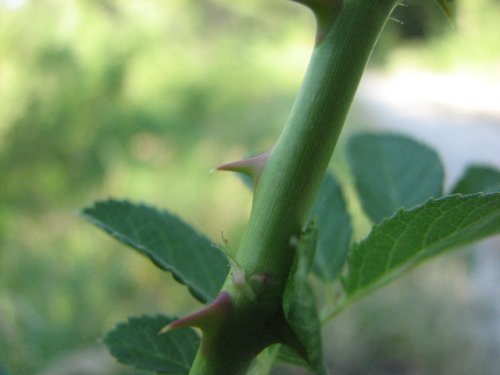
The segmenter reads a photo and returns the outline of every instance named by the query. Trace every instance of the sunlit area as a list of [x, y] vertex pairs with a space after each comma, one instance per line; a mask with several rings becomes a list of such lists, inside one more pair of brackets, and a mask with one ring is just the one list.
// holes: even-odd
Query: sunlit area
[[[213, 171], [218, 165], [270, 150], [283, 127], [306, 69], [314, 43], [314, 19], [308, 10], [295, 2], [257, 0], [0, 0], [0, 373], [47, 375], [109, 375], [148, 374], [117, 364], [104, 347], [101, 337], [117, 323], [131, 316], [166, 314], [179, 316], [200, 306], [171, 275], [156, 268], [148, 259], [111, 239], [84, 220], [78, 212], [97, 200], [112, 197], [151, 204], [167, 209], [207, 234], [214, 244], [225, 242], [229, 252], [237, 249], [251, 209], [251, 192], [235, 174]], [[456, 19], [451, 23], [433, 0], [408, 0], [398, 8], [380, 38], [360, 86], [330, 168], [345, 186], [357, 239], [363, 239], [371, 225], [355, 197], [344, 151], [349, 136], [362, 130], [406, 133], [437, 149], [447, 169], [446, 186], [451, 186], [470, 163], [500, 167], [500, 2], [496, 0], [455, 0]], [[500, 374], [500, 242], [498, 236], [416, 268], [402, 279], [347, 309], [327, 326], [323, 339], [331, 374]], [[273, 374], [308, 374], [304, 371], [282, 365]]]

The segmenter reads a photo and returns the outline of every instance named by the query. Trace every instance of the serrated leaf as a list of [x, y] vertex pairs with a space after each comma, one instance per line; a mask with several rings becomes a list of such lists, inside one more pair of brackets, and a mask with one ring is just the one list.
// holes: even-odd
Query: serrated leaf
[[117, 239], [150, 258], [159, 268], [171, 272], [178, 281], [186, 285], [194, 296], [203, 302], [208, 302], [214, 299], [221, 287], [229, 270], [229, 265], [225, 256], [219, 249], [215, 248], [207, 238], [177, 217], [166, 211], [159, 211], [154, 208], [141, 204], [136, 204], [125, 201], [109, 200], [96, 203], [93, 207], [83, 210], [82, 215], [90, 221]]
[[346, 258], [351, 242], [352, 236], [351, 221], [340, 185], [331, 173], [327, 173], [322, 183], [312, 211], [311, 218], [318, 217], [318, 239], [313, 268], [314, 273], [324, 281], [331, 281], [335, 279], [345, 263]]
[[120, 323], [105, 337], [104, 342], [113, 356], [121, 363], [133, 366], [139, 369], [148, 370], [171, 375], [181, 375], [188, 374], [200, 343], [200, 338], [191, 328], [176, 329], [160, 335], [158, 333], [165, 326], [176, 319], [161, 315], [153, 317], [144, 316], [129, 318], [127, 322]]
[[452, 191], [453, 193], [468, 194], [472, 194], [481, 192], [486, 193], [500, 192], [500, 171], [491, 166], [483, 165], [473, 165], [468, 167], [464, 174], [456, 184]]
[[405, 271], [427, 258], [439, 254], [446, 250], [463, 245], [495, 233], [500, 233], [500, 193], [486, 195], [480, 194], [464, 196], [456, 195], [431, 200], [420, 206], [410, 210], [402, 210], [392, 217], [375, 226], [367, 238], [355, 246], [348, 258], [348, 272], [344, 280], [344, 286], [348, 299], [352, 299], [389, 282]]
[[442, 195], [444, 172], [440, 159], [436, 152], [428, 147], [409, 138], [393, 134], [366, 134], [353, 135], [348, 144], [348, 155], [355, 180], [355, 184], [364, 210], [375, 223], [390, 216], [400, 208], [410, 208], [422, 203], [432, 197], [436, 198]]
[[293, 333], [305, 349], [307, 354], [307, 361], [309, 365], [318, 375], [322, 375], [327, 373], [323, 358], [321, 335], [321, 323], [317, 311], [313, 292], [308, 282], [308, 275], [314, 259], [317, 237], [317, 225], [313, 221], [300, 239], [297, 248], [295, 263], [290, 273], [290, 277], [285, 288], [283, 299], [283, 309], [287, 321]]

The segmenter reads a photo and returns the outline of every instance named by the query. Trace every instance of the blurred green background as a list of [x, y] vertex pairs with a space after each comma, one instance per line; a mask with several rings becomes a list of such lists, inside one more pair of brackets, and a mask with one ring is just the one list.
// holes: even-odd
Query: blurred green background
[[[236, 248], [250, 210], [251, 196], [238, 179], [229, 174], [209, 174], [219, 164], [269, 149], [283, 126], [306, 67], [313, 42], [314, 19], [304, 7], [283, 1], [253, 0], [0, 0], [0, 374], [4, 365], [13, 374], [137, 374], [113, 363], [99, 341], [107, 330], [130, 315], [163, 313], [182, 314], [196, 306], [184, 289], [142, 257], [114, 242], [77, 216], [78, 210], [99, 198], [114, 197], [142, 201], [172, 210], [219, 242], [222, 230], [230, 248]], [[499, 330], [490, 317], [499, 311], [477, 299], [469, 282], [473, 255], [459, 255], [412, 272], [407, 278], [355, 306], [328, 327], [325, 338], [331, 368], [338, 374], [493, 374], [500, 370], [498, 342], [483, 331]], [[368, 69], [388, 74], [408, 65], [443, 73], [465, 67], [500, 77], [500, 50], [498, 46], [500, 4], [498, 0], [456, 0], [458, 19], [454, 29], [432, 1], [413, 1], [399, 8], [382, 37]], [[370, 127], [371, 118], [361, 104], [355, 104], [332, 167], [343, 181], [350, 182], [341, 149], [349, 132]], [[353, 202], [358, 239], [366, 232], [366, 223]]]

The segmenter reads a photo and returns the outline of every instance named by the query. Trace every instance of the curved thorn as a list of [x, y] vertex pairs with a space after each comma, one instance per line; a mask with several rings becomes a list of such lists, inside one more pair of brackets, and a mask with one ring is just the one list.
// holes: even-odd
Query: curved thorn
[[203, 331], [208, 331], [217, 327], [226, 316], [231, 308], [231, 298], [228, 292], [224, 292], [219, 294], [214, 301], [202, 309], [185, 317], [179, 319], [169, 324], [160, 330], [158, 334], [162, 334], [177, 328], [191, 327], [195, 327], [199, 328]]
[[252, 178], [255, 185], [256, 185], [259, 179], [263, 169], [266, 161], [270, 153], [270, 151], [254, 157], [234, 162], [227, 163], [220, 166], [215, 169], [222, 171], [230, 171], [242, 173]]
[[315, 16], [317, 21], [317, 25], [316, 44], [318, 44], [322, 41], [332, 25], [341, 8], [343, 0], [291, 0], [304, 5], [311, 9]]

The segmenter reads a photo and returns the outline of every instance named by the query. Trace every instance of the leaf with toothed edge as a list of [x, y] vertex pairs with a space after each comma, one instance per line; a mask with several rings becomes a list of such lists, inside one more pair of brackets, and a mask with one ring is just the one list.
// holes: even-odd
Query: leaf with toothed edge
[[[308, 281], [308, 276], [313, 263], [317, 240], [318, 230], [316, 222], [313, 220], [302, 235], [298, 242], [296, 253], [295, 262], [290, 272], [290, 276], [285, 288], [283, 299], [283, 309], [287, 321], [292, 331], [305, 350], [308, 364], [314, 371], [316, 375], [322, 375], [327, 374], [326, 368], [323, 357], [321, 335], [321, 324], [316, 307], [316, 303], [313, 291]], [[285, 349], [284, 354], [285, 358], [290, 357]]]
[[212, 301], [216, 296], [222, 285], [229, 270], [229, 265], [225, 255], [210, 242], [207, 238], [196, 231], [177, 217], [166, 211], [159, 211], [154, 208], [141, 204], [136, 204], [126, 201], [108, 200], [97, 202], [94, 206], [83, 210], [82, 215], [97, 226], [124, 243], [150, 258], [161, 269], [172, 272], [176, 280], [186, 285], [194, 296], [202, 302]]
[[139, 369], [147, 370], [170, 375], [188, 375], [200, 343], [200, 338], [191, 328], [184, 328], [175, 330], [159, 335], [160, 329], [177, 319], [159, 315], [154, 317], [146, 316], [129, 318], [127, 322], [120, 323], [105, 337], [104, 341], [111, 354], [121, 363], [133, 366]]
[[344, 286], [347, 296], [346, 303], [388, 283], [407, 270], [428, 258], [439, 254], [445, 251], [500, 232], [500, 192], [491, 194], [454, 195], [438, 199], [432, 199], [421, 205], [410, 210], [401, 210], [390, 218], [386, 219], [374, 227], [366, 239], [355, 245], [348, 258], [348, 272], [343, 281]]

